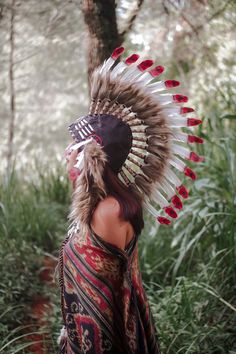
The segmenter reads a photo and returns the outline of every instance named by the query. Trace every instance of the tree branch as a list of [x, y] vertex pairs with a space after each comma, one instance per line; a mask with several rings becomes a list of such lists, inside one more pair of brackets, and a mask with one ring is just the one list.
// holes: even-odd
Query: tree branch
[[[186, 22], [193, 31], [198, 38], [198, 31], [196, 27], [195, 29], [195, 27], [189, 20], [181, 10], [180, 14], [181, 18], [185, 21], [183, 22]], [[179, 10], [178, 6], [176, 6], [175, 2], [170, 0], [167, 0], [170, 4], [172, 6], [177, 10]]]
[[0, 21], [3, 17], [3, 6], [0, 5]]
[[[199, 36], [199, 31], [204, 27], [206, 23], [209, 24], [213, 19], [217, 17], [225, 11], [228, 6], [232, 1], [233, 0], [228, 0], [224, 5], [207, 19], [201, 24], [197, 26], [194, 26], [191, 22], [185, 15], [182, 11], [180, 14], [181, 18], [186, 22], [198, 38]], [[167, 1], [170, 3], [177, 11], [178, 9], [178, 8], [175, 3], [170, 0]], [[188, 34], [190, 34], [189, 32]]]
[[[52, 14], [48, 22], [47, 26], [43, 35], [45, 39], [49, 38], [50, 34], [51, 34], [52, 30], [54, 30], [58, 24], [58, 23], [62, 18], [63, 20], [63, 14], [62, 16], [61, 12], [67, 5], [71, 3], [71, 0], [67, 0], [61, 7], [60, 9], [56, 9]], [[39, 48], [35, 50], [30, 54], [20, 59], [16, 60], [13, 64], [14, 65], [19, 64], [37, 55], [41, 52], [42, 52], [42, 47], [39, 47]]]
[[9, 68], [9, 74], [10, 96], [10, 118], [8, 136], [8, 140], [7, 149], [8, 147], [7, 156], [7, 173], [8, 177], [9, 177], [11, 169], [13, 150], [14, 129], [15, 127], [15, 96], [14, 77], [13, 60], [14, 56], [15, 44], [15, 30], [14, 26], [15, 14], [15, 0], [12, 0], [11, 16], [10, 21], [10, 47]]
[[119, 34], [121, 38], [122, 42], [123, 41], [128, 32], [132, 29], [134, 22], [139, 12], [144, 1], [145, 0], [137, 0], [137, 2], [136, 4], [131, 11], [127, 20], [124, 26], [122, 31]]

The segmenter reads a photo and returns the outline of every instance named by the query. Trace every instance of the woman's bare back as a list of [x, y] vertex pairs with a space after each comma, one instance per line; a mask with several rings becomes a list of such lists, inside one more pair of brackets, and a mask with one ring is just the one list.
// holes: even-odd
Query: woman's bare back
[[99, 202], [93, 213], [90, 225], [94, 232], [101, 237], [106, 241], [124, 250], [134, 236], [134, 232], [133, 227], [130, 222], [123, 220], [119, 217], [120, 207], [119, 203], [113, 196], [109, 196]]

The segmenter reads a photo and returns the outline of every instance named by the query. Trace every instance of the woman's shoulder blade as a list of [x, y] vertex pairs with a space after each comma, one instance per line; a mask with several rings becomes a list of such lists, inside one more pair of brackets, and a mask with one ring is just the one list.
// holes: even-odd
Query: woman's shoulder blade
[[109, 220], [110, 218], [119, 219], [120, 207], [119, 203], [117, 199], [111, 196], [109, 196], [99, 202], [95, 210], [96, 213]]

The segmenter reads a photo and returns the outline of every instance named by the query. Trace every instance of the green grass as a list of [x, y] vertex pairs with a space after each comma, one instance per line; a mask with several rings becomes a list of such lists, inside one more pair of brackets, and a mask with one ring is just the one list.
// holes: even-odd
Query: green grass
[[[235, 119], [222, 118], [218, 116], [207, 118], [199, 133], [205, 137], [206, 143], [200, 147], [198, 152], [206, 157], [206, 161], [195, 169], [199, 177], [194, 185], [186, 181], [191, 193], [180, 216], [171, 227], [158, 226], [150, 215], [145, 215], [146, 221], [145, 228], [140, 238], [139, 249], [140, 263], [144, 285], [149, 299], [158, 330], [161, 347], [164, 354], [201, 354], [232, 354], [236, 352], [236, 236], [236, 143], [234, 130]], [[48, 340], [55, 353], [57, 348], [56, 341], [61, 325], [61, 319], [58, 288], [48, 288], [40, 282], [38, 275], [42, 267], [42, 259], [46, 253], [57, 257], [60, 243], [66, 233], [68, 208], [70, 201], [71, 190], [63, 169], [58, 167], [50, 171], [37, 165], [32, 180], [23, 177], [26, 173], [20, 175], [13, 172], [9, 181], [3, 180], [0, 186], [0, 259], [1, 275], [0, 306], [1, 319], [0, 332], [0, 350], [7, 354], [20, 352], [24, 353], [27, 346], [27, 325], [34, 322], [30, 315], [31, 304], [33, 296], [38, 293], [50, 295], [54, 305], [52, 311], [47, 314], [48, 325], [42, 330], [49, 334]]]
[[[27, 336], [35, 326], [35, 322], [31, 315], [32, 300], [36, 294], [49, 295], [50, 291], [40, 280], [39, 274], [43, 266], [43, 259], [46, 254], [51, 254], [56, 257], [59, 246], [66, 233], [67, 223], [66, 217], [71, 193], [68, 180], [62, 168], [58, 167], [49, 173], [41, 167], [36, 170], [32, 181], [22, 177], [28, 175], [27, 171], [20, 176], [13, 171], [9, 179], [3, 178], [0, 187], [0, 267], [1, 271], [0, 290], [0, 312], [1, 316], [0, 337], [0, 351], [7, 354], [22, 352], [29, 346], [30, 342]], [[35, 333], [43, 329], [35, 328]], [[59, 313], [57, 320], [60, 327]], [[43, 331], [48, 332], [47, 328]]]
[[[191, 189], [191, 193], [184, 209], [180, 214], [180, 218], [174, 222], [173, 227], [159, 227], [153, 223], [147, 214], [146, 217], [148, 221], [141, 239], [139, 253], [143, 279], [155, 318], [163, 353], [177, 353], [232, 354], [236, 352], [236, 189], [236, 156], [235, 119], [227, 123], [217, 115], [214, 122], [205, 121], [206, 128], [204, 133], [206, 142], [199, 152], [206, 156], [206, 161], [196, 169], [199, 178]], [[186, 181], [189, 187], [192, 185]]]

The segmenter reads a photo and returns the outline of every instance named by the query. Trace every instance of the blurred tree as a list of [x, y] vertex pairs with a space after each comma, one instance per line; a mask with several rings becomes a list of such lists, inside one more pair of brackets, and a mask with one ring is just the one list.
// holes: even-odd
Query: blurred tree
[[[234, 0], [197, 0], [163, 0], [159, 1], [147, 0], [47, 0], [41, 1], [31, 0], [25, 1], [15, 0], [14, 35], [14, 55], [13, 66], [15, 106], [14, 137], [12, 153], [17, 168], [26, 165], [34, 158], [41, 158], [48, 163], [58, 158], [61, 162], [64, 146], [69, 136], [66, 127], [75, 117], [86, 114], [88, 107], [87, 70], [87, 61], [91, 62], [88, 72], [110, 55], [115, 46], [123, 43], [128, 49], [126, 54], [131, 54], [134, 49], [147, 59], [149, 55], [160, 64], [168, 68], [166, 75], [170, 78], [177, 78], [181, 81], [183, 93], [193, 98], [191, 104], [197, 105], [199, 114], [206, 114], [213, 104], [228, 114], [233, 114], [229, 109], [230, 92], [235, 90], [233, 83], [235, 79], [235, 44], [236, 4]], [[12, 0], [0, 0], [0, 69], [1, 73], [0, 88], [0, 169], [6, 171], [9, 131], [12, 114], [11, 109], [11, 91], [9, 78], [11, 45], [10, 36], [11, 28]], [[88, 58], [83, 54], [88, 50]], [[206, 97], [211, 104], [205, 103]]]
[[15, 0], [12, 0], [11, 4], [10, 29], [10, 42], [9, 65], [9, 76], [10, 98], [10, 116], [8, 137], [7, 152], [7, 174], [9, 177], [11, 170], [12, 165], [13, 145], [14, 132], [15, 118], [15, 98], [14, 75], [14, 61], [15, 39]]
[[120, 46], [123, 42], [126, 36], [131, 29], [144, 0], [136, 0], [130, 10], [126, 21], [123, 26], [123, 28], [119, 31], [116, 12], [116, 0], [83, 0], [81, 8], [83, 13], [87, 29], [88, 37], [87, 59], [88, 63], [87, 67], [88, 73], [88, 79], [96, 66], [98, 66], [108, 57], [109, 57], [114, 48]]

